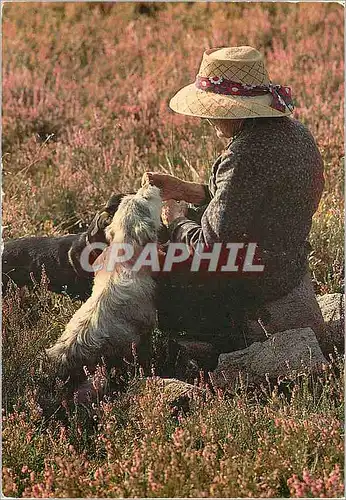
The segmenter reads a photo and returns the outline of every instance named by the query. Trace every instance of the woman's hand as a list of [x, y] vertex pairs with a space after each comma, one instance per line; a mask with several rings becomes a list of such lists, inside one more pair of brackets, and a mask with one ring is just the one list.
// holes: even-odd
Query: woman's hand
[[147, 183], [157, 186], [161, 191], [161, 196], [163, 200], [174, 200], [179, 201], [183, 200], [187, 202], [197, 204], [202, 203], [205, 198], [205, 191], [202, 184], [185, 181], [171, 175], [152, 172], [146, 172], [142, 178], [142, 186]]
[[161, 192], [161, 196], [163, 200], [171, 200], [171, 199], [179, 201], [183, 199], [185, 188], [186, 182], [176, 177], [171, 175], [151, 172], [145, 172], [142, 178], [142, 186], [147, 183], [152, 184], [160, 188]]
[[161, 215], [163, 223], [167, 226], [174, 220], [179, 217], [187, 215], [187, 204], [184, 202], [179, 202], [172, 200], [165, 201], [163, 204]]

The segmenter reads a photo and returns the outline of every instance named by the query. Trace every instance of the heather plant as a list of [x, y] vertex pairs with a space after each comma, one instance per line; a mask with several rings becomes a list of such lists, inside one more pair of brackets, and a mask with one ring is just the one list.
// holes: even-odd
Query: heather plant
[[3, 301], [2, 318], [3, 333], [2, 338], [2, 351], [3, 355], [2, 370], [3, 376], [2, 383], [3, 395], [2, 399], [3, 407], [7, 410], [11, 408], [18, 398], [22, 397], [28, 389], [34, 390], [37, 382], [35, 373], [39, 371], [40, 361], [44, 348], [63, 331], [66, 323], [80, 304], [72, 301], [69, 297], [54, 295], [47, 290], [47, 285], [44, 276], [42, 282], [36, 286], [32, 293], [27, 290], [20, 290], [10, 284], [10, 289]]
[[177, 411], [168, 403], [159, 380], [149, 380], [145, 389], [139, 394], [119, 395], [116, 401], [107, 398], [89, 408], [95, 426], [85, 426], [85, 417], [77, 406], [74, 410], [66, 408], [67, 424], [52, 418], [45, 420], [33, 394], [27, 395], [25, 405], [21, 401], [4, 419], [3, 435], [4, 457], [3, 481], [5, 494], [28, 497], [244, 497], [316, 496], [343, 496], [343, 487], [341, 469], [343, 457], [343, 429], [340, 424], [343, 394], [342, 376], [336, 373], [341, 367], [341, 359], [337, 358], [314, 383], [314, 391], [310, 389], [311, 379], [303, 379], [284, 392], [280, 384], [273, 388], [267, 387], [256, 393], [240, 386], [232, 395], [212, 394], [209, 389], [203, 397], [197, 393], [191, 398], [188, 412]]
[[[178, 89], [194, 79], [203, 50], [212, 46], [248, 44], [263, 51], [273, 82], [291, 85], [296, 106], [294, 115], [311, 128], [324, 158], [326, 188], [312, 225], [310, 264], [317, 293], [340, 292], [343, 284], [343, 117], [344, 47], [342, 6], [334, 3], [91, 3], [8, 3], [3, 6], [2, 101], [3, 221], [4, 239], [32, 235], [59, 235], [83, 230], [113, 191], [132, 191], [138, 187], [144, 170], [160, 170], [191, 181], [207, 180], [211, 163], [224, 146], [205, 121], [175, 114], [168, 109], [168, 100]], [[152, 378], [140, 393], [109, 390], [90, 405], [64, 399], [64, 388], [59, 380], [49, 385], [39, 366], [45, 349], [55, 341], [80, 303], [48, 292], [44, 278], [32, 291], [10, 290], [3, 302], [3, 493], [10, 497], [343, 497], [343, 401], [342, 358], [336, 354], [321, 375], [282, 381], [255, 391], [241, 381], [235, 391], [225, 395], [201, 382], [206, 391], [194, 393], [186, 404], [168, 401], [160, 381]]]

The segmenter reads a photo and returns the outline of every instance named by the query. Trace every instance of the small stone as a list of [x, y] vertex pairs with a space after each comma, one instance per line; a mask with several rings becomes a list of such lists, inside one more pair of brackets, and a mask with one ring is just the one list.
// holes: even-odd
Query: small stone
[[158, 389], [163, 392], [168, 403], [171, 403], [185, 397], [186, 398], [191, 398], [194, 394], [205, 395], [205, 389], [199, 387], [174, 378], [146, 377], [138, 378], [132, 380], [127, 392], [130, 395], [140, 395], [145, 393], [148, 388], [153, 387]]
[[293, 374], [306, 373], [307, 370], [317, 370], [324, 364], [328, 364], [322, 352], [312, 328], [305, 328], [289, 330], [272, 335], [269, 339], [264, 342], [257, 342], [242, 350], [221, 354], [219, 357], [218, 365], [215, 371], [211, 373], [211, 379], [214, 386], [218, 388], [231, 388], [237, 380], [240, 373], [248, 383], [260, 383], [265, 381], [266, 377], [275, 381], [280, 377], [287, 377]]
[[266, 313], [267, 319], [263, 319], [263, 324], [264, 328], [260, 326], [258, 322], [252, 320], [248, 322], [248, 329], [247, 339], [248, 346], [254, 342], [266, 340], [266, 335], [273, 334], [287, 330], [310, 327], [314, 331], [322, 350], [325, 355], [329, 353], [333, 352], [333, 343], [323, 317], [315, 295], [311, 278], [307, 273], [301, 283], [287, 295], [275, 301], [265, 304], [262, 310]]

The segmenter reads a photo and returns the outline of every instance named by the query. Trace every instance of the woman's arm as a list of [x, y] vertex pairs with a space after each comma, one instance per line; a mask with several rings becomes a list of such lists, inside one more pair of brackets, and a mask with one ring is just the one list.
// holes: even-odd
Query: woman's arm
[[143, 175], [142, 184], [148, 182], [160, 188], [163, 200], [173, 199], [177, 201], [184, 201], [198, 205], [209, 203], [210, 199], [209, 189], [207, 185], [198, 183], [185, 181], [171, 175], [151, 172], [147, 172]]
[[200, 224], [181, 216], [169, 224], [169, 230], [172, 242], [183, 242], [194, 248], [199, 244], [210, 245], [216, 242], [230, 243], [235, 242], [244, 242], [247, 238], [246, 232], [260, 205], [266, 195], [266, 191], [270, 177], [269, 172], [261, 166], [253, 156], [245, 153], [241, 156], [231, 153], [220, 163], [215, 173], [216, 191], [203, 216]]
[[181, 200], [197, 205], [204, 205], [209, 203], [211, 199], [208, 186], [207, 184], [202, 184], [190, 182], [183, 181], [185, 184], [183, 188], [184, 192], [184, 196]]

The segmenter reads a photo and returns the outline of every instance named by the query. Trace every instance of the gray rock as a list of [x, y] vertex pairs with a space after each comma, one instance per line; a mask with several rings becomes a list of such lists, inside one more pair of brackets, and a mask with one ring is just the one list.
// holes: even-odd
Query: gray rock
[[326, 294], [322, 296], [318, 296], [317, 299], [323, 317], [328, 329], [332, 341], [340, 352], [344, 352], [345, 328], [344, 318], [345, 306], [345, 298], [344, 294], [338, 293]]
[[310, 274], [307, 273], [301, 283], [291, 292], [284, 297], [272, 302], [265, 304], [263, 311], [265, 312], [264, 316], [263, 327], [256, 321], [248, 321], [248, 334], [247, 338], [248, 346], [254, 342], [264, 341], [269, 335], [287, 330], [309, 327], [314, 331], [323, 352], [326, 355], [333, 350], [333, 343], [329, 331], [326, 327], [320, 308], [315, 295]]
[[246, 379], [248, 383], [259, 383], [265, 381], [266, 377], [276, 380], [279, 377], [285, 377], [294, 374], [304, 373], [308, 370], [316, 370], [327, 362], [323, 355], [316, 337], [311, 328], [302, 328], [298, 329], [289, 330], [272, 335], [269, 339], [262, 343], [258, 342], [254, 343], [244, 350], [221, 354], [219, 357], [218, 365], [215, 371], [210, 374], [213, 385], [219, 388], [227, 388], [232, 387], [240, 373]]

